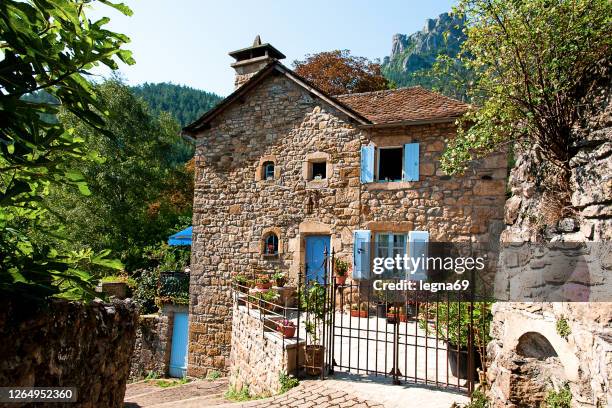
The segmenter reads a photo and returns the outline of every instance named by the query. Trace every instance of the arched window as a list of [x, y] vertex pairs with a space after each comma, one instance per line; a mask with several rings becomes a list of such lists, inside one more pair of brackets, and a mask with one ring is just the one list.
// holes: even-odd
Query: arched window
[[266, 180], [273, 180], [274, 178], [274, 163], [270, 161], [265, 161], [267, 162], [264, 162], [262, 167], [263, 171], [263, 179]]
[[264, 242], [264, 254], [267, 255], [277, 255], [278, 253], [278, 239], [277, 235], [273, 233], [270, 233], [265, 237]]

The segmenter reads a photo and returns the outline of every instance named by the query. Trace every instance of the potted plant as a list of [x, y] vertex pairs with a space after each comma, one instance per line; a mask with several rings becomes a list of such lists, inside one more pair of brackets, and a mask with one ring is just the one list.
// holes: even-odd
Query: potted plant
[[257, 279], [256, 280], [256, 287], [259, 289], [269, 289], [272, 287], [272, 283], [268, 275], [258, 275]]
[[260, 300], [259, 304], [261, 311], [273, 311], [276, 307], [275, 301], [279, 298], [279, 294], [275, 291], [271, 290], [259, 293]]
[[339, 258], [335, 258], [334, 263], [335, 281], [338, 286], [344, 285], [346, 282], [349, 263]]
[[243, 293], [247, 293], [249, 288], [249, 281], [246, 276], [241, 274], [238, 274], [234, 276], [233, 280], [238, 290]]
[[280, 321], [277, 324], [277, 331], [282, 334], [283, 338], [291, 338], [295, 336], [296, 327], [294, 323], [289, 320], [285, 319]]
[[302, 303], [302, 307], [309, 319], [305, 323], [305, 330], [308, 335], [306, 339], [307, 343], [304, 348], [304, 364], [307, 374], [312, 375], [318, 375], [322, 372], [324, 363], [324, 352], [325, 348], [320, 342], [324, 319], [325, 287], [317, 282], [312, 282], [308, 287], [301, 291], [300, 302]]
[[352, 304], [351, 307], [350, 316], [353, 317], [366, 318], [368, 315], [367, 305], [364, 303], [360, 303], [362, 304], [355, 303], [357, 304]]
[[[437, 324], [432, 324], [429, 313], [419, 314], [419, 327], [429, 333], [433, 330], [437, 331], [438, 337], [447, 342], [447, 356], [452, 375], [461, 379], [477, 379], [477, 369], [484, 367], [483, 360], [485, 356], [486, 346], [490, 340], [489, 329], [492, 318], [491, 303], [485, 302], [474, 302], [473, 315], [470, 319], [470, 303], [464, 302], [450, 302], [448, 303], [439, 303], [432, 313], [438, 312]], [[469, 352], [468, 347], [470, 330], [473, 337], [472, 352], [475, 358], [472, 372], [468, 374], [468, 360]], [[473, 327], [469, 328], [472, 320]]]
[[287, 278], [285, 273], [278, 271], [271, 276], [271, 279], [275, 282], [277, 287], [284, 287], [284, 286], [287, 282]]

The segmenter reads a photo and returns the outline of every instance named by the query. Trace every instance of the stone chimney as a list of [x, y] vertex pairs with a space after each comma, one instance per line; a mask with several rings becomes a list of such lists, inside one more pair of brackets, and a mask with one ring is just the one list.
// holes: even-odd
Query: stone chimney
[[234, 51], [228, 54], [236, 60], [231, 66], [235, 69], [236, 73], [235, 80], [235, 88], [238, 88], [269, 63], [276, 60], [284, 59], [285, 55], [268, 43], [262, 44], [260, 36], [257, 34], [252, 46]]

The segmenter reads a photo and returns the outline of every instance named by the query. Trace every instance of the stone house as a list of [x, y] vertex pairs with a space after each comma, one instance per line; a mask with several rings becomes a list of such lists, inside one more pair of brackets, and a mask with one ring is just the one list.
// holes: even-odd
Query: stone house
[[333, 248], [336, 254], [353, 264], [352, 279], [367, 276], [370, 264], [353, 253], [370, 242], [385, 242], [391, 249], [405, 245], [411, 236], [418, 234], [426, 240], [445, 242], [456, 241], [479, 242], [489, 246], [494, 255], [502, 227], [507, 168], [505, 153], [495, 154], [474, 165], [462, 177], [446, 176], [440, 169], [439, 160], [447, 140], [456, 133], [455, 120], [467, 110], [467, 104], [418, 87], [336, 96], [327, 95], [278, 61], [285, 56], [272, 46], [256, 40], [253, 46], [230, 53], [234, 60], [236, 90], [212, 110], [183, 130], [197, 142], [193, 228], [188, 375], [203, 376], [210, 370], [226, 371], [229, 361], [232, 321], [231, 277], [238, 273], [249, 273], [256, 267], [287, 272], [293, 283], [301, 270], [310, 279], [320, 278], [322, 250]]

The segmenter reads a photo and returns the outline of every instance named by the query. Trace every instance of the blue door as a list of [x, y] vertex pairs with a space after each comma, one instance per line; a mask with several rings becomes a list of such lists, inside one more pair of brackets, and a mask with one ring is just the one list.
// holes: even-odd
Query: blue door
[[330, 248], [330, 237], [325, 235], [319, 235], [315, 236], [307, 236], [305, 239], [306, 248], [305, 257], [306, 281], [316, 280], [321, 283], [324, 283], [325, 272], [324, 265], [325, 257], [324, 253], [327, 251], [329, 256]]
[[188, 342], [188, 313], [175, 313], [174, 316], [173, 328], [171, 344], [172, 344], [169, 371], [170, 377], [182, 378], [186, 375]]

